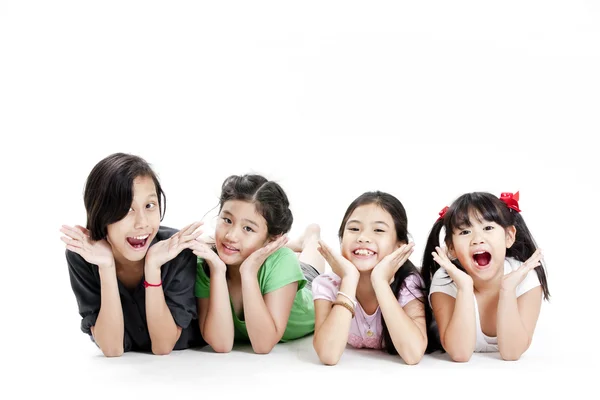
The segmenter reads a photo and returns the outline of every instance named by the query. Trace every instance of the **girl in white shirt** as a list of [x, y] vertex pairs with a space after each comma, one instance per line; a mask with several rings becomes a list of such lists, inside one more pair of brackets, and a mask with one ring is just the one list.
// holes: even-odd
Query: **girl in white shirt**
[[[473, 352], [486, 352], [499, 351], [503, 360], [517, 360], [530, 346], [541, 307], [542, 299], [549, 299], [549, 293], [541, 250], [537, 246], [520, 213], [518, 202], [518, 194], [504, 193], [499, 198], [489, 193], [476, 192], [462, 195], [449, 207], [445, 207], [431, 230], [424, 253], [421, 274], [429, 294], [429, 300], [439, 331], [441, 345], [454, 361], [465, 362], [469, 360]], [[440, 247], [440, 235], [443, 226], [445, 233], [445, 249]]]

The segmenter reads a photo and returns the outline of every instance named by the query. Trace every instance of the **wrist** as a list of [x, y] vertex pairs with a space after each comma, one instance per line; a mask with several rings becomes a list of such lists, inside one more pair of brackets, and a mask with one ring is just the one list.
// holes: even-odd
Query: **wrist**
[[160, 283], [161, 281], [161, 277], [160, 270], [150, 269], [152, 270], [145, 270], [144, 276], [144, 280], [148, 283], [152, 285], [155, 285]]

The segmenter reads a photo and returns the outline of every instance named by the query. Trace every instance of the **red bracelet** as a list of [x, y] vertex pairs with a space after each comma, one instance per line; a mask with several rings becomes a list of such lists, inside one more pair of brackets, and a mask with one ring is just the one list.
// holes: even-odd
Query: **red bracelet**
[[157, 284], [153, 284], [149, 283], [145, 280], [144, 281], [144, 286], [145, 288], [152, 287], [160, 287], [162, 285], [162, 281]]

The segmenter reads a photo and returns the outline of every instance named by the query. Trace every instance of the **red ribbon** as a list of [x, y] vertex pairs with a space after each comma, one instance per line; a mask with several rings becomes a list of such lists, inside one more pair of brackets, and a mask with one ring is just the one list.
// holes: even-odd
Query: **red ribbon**
[[444, 218], [445, 215], [449, 208], [450, 207], [446, 206], [439, 212], [439, 217], [437, 221], [436, 222]]
[[514, 194], [508, 192], [502, 193], [501, 192], [500, 200], [502, 200], [507, 206], [508, 207], [518, 212], [522, 212], [519, 208], [518, 202], [519, 198], [519, 193], [518, 191]]

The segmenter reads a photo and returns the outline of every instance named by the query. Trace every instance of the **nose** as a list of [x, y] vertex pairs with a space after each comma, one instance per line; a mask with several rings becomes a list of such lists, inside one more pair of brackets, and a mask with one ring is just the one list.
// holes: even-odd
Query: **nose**
[[478, 245], [484, 243], [483, 237], [480, 232], [475, 231], [473, 234], [473, 236], [471, 242], [472, 245]]
[[145, 209], [140, 210], [142, 211], [136, 212], [135, 217], [135, 228], [138, 229], [142, 229], [146, 228], [149, 224], [148, 221], [148, 217], [146, 213]]
[[237, 235], [235, 231], [235, 229], [231, 228], [233, 229], [228, 229], [224, 236], [226, 240], [233, 243], [237, 242]]
[[358, 242], [361, 243], [370, 243], [370, 238], [363, 233], [361, 233], [358, 237]]

